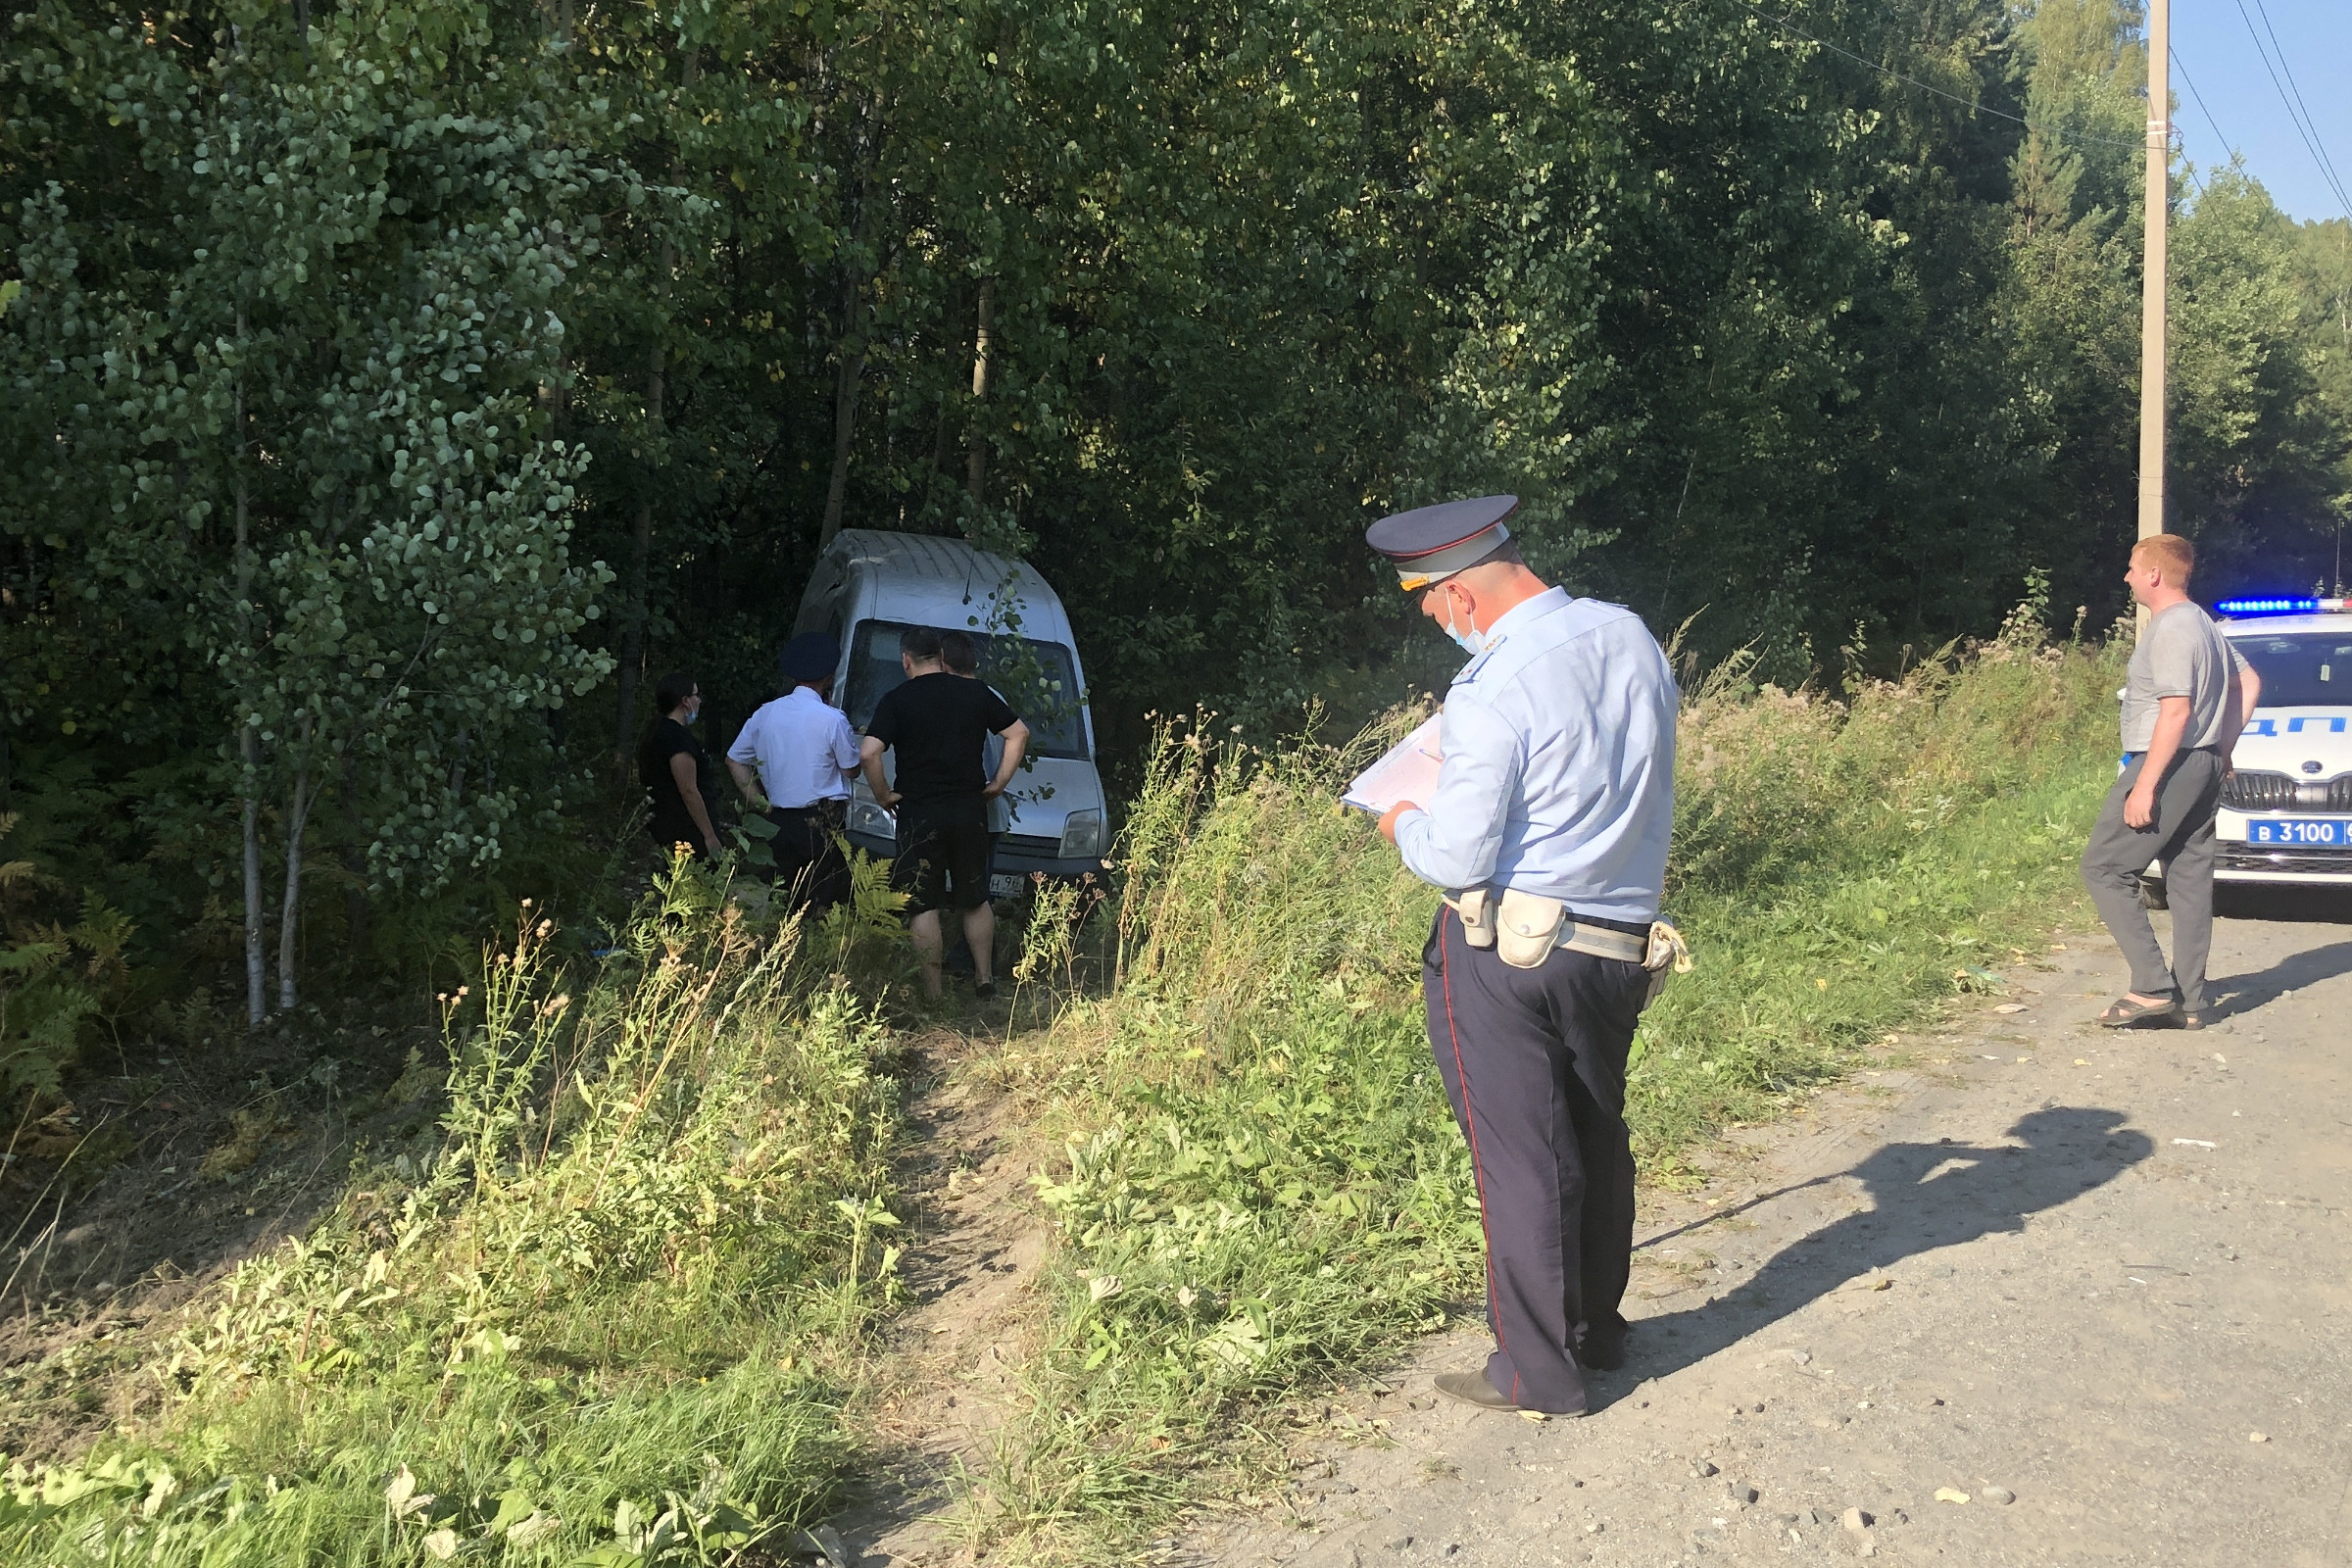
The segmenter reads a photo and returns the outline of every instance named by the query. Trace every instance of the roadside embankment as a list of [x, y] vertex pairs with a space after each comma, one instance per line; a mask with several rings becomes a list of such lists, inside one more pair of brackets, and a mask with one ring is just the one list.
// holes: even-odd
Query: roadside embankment
[[[244, 1262], [136, 1357], [120, 1432], [75, 1465], [17, 1468], [0, 1492], [0, 1556], [24, 1561], [387, 1564], [460, 1555], [516, 1563], [711, 1561], [785, 1548], [910, 1435], [877, 1409], [917, 1382], [871, 1332], [901, 1298], [908, 1038], [878, 1005], [904, 956], [879, 894], [821, 932], [779, 933], [684, 869], [648, 900], [612, 956], [564, 971], [533, 923], [449, 1002], [448, 1065], [417, 1063], [439, 1116], [400, 1147], [365, 1151], [340, 1200], [300, 1241]], [[1116, 1561], [1192, 1504], [1264, 1493], [1299, 1401], [1454, 1315], [1478, 1288], [1478, 1225], [1470, 1175], [1423, 1041], [1417, 956], [1433, 904], [1363, 819], [1335, 810], [1332, 788], [1365, 748], [1298, 747], [1273, 757], [1172, 732], [1155, 751], [1125, 829], [1120, 882], [1088, 923], [1062, 896], [1042, 897], [1021, 948], [1017, 993], [928, 1064], [940, 1100], [913, 1119], [992, 1152], [962, 1194], [960, 1154], [939, 1174], [959, 1217], [918, 1246], [987, 1245], [1025, 1261], [1017, 1276], [923, 1255], [918, 1281], [968, 1279], [1020, 1327], [990, 1340], [987, 1387], [931, 1391], [975, 1437], [939, 1473], [962, 1475], [945, 1552], [1018, 1563]], [[1766, 1118], [1844, 1072], [1865, 1046], [2011, 956], [2071, 906], [2073, 854], [2101, 789], [2115, 665], [2106, 652], [2016, 637], [1836, 702], [1711, 678], [1686, 699], [1671, 905], [1700, 957], [1644, 1020], [1633, 1082], [1637, 1138], [1653, 1181], [1689, 1183], [1683, 1152], [1719, 1128]]]
[[[1066, 1151], [1036, 1182], [1059, 1237], [1043, 1270], [1046, 1324], [1027, 1387], [964, 1503], [968, 1536], [1002, 1561], [1096, 1560], [1145, 1540], [1188, 1500], [1252, 1497], [1286, 1449], [1286, 1398], [1313, 1394], [1374, 1352], [1439, 1324], [1478, 1292], [1478, 1223], [1467, 1161], [1426, 1054], [1417, 956], [1434, 902], [1362, 820], [1329, 804], [1352, 756], [1298, 752], [1272, 760], [1171, 733], [1130, 819], [1127, 883], [1102, 927], [1104, 983], [1061, 997], [1048, 1021], [972, 1064]], [[1672, 907], [1699, 957], [1646, 1017], [1637, 1047], [1632, 1116], [1649, 1179], [1673, 1185], [1694, 1179], [1681, 1154], [1717, 1129], [1768, 1117], [1838, 1076], [1886, 1031], [1957, 992], [1978, 989], [2074, 904], [2073, 859], [2101, 791], [2116, 667], [2107, 652], [2012, 638], [1838, 702], [1711, 679], [1689, 696], [1683, 717]]]
[[842, 1354], [886, 1301], [893, 1268], [890, 1154], [900, 1116], [889, 1031], [839, 975], [872, 962], [888, 927], [846, 918], [819, 932], [760, 929], [688, 865], [647, 899], [612, 955], [567, 973], [532, 913], [472, 984], [445, 997], [447, 1071], [417, 1065], [420, 1091], [440, 1079], [438, 1123], [408, 1147], [363, 1152], [340, 1201], [301, 1239], [244, 1261], [155, 1345], [129, 1382], [130, 1418], [82, 1464], [12, 1468], [0, 1490], [0, 1558], [11, 1562], [185, 1564], [711, 1561], [826, 1508], [855, 1454], [839, 1416], [849, 1376]]

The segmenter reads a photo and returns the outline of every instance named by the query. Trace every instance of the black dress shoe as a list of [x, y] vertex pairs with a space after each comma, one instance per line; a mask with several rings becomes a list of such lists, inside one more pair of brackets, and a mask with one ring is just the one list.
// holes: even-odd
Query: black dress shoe
[[1602, 1371], [1613, 1371], [1621, 1369], [1626, 1365], [1628, 1355], [1625, 1343], [1621, 1340], [1612, 1344], [1589, 1342], [1577, 1348], [1573, 1355], [1579, 1365], [1590, 1370]]

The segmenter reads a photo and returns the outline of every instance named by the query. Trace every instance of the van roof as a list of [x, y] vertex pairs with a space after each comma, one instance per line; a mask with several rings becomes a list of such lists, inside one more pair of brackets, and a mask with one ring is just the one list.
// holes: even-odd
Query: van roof
[[862, 529], [844, 529], [826, 553], [838, 559], [847, 576], [866, 578], [874, 593], [873, 612], [885, 618], [916, 618], [925, 607], [955, 612], [952, 621], [926, 617], [923, 623], [956, 625], [972, 616], [975, 601], [983, 605], [1006, 586], [1022, 614], [1024, 634], [1067, 641], [1069, 631], [1066, 613], [1054, 590], [1030, 565], [980, 550], [960, 538]]

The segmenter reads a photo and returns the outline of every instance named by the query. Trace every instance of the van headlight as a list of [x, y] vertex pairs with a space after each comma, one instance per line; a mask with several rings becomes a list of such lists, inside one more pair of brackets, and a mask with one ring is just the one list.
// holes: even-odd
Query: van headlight
[[869, 799], [853, 801], [848, 813], [848, 824], [850, 831], [883, 839], [895, 839], [895, 822], [889, 811]]
[[1058, 852], [1060, 858], [1099, 858], [1102, 853], [1102, 813], [1097, 809], [1072, 810], [1067, 814]]

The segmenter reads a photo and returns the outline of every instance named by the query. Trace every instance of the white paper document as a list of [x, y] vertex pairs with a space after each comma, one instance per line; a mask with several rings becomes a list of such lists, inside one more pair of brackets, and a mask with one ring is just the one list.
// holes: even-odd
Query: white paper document
[[1356, 777], [1341, 798], [1342, 804], [1379, 816], [1402, 800], [1426, 804], [1435, 793], [1441, 771], [1440, 715], [1433, 715]]

